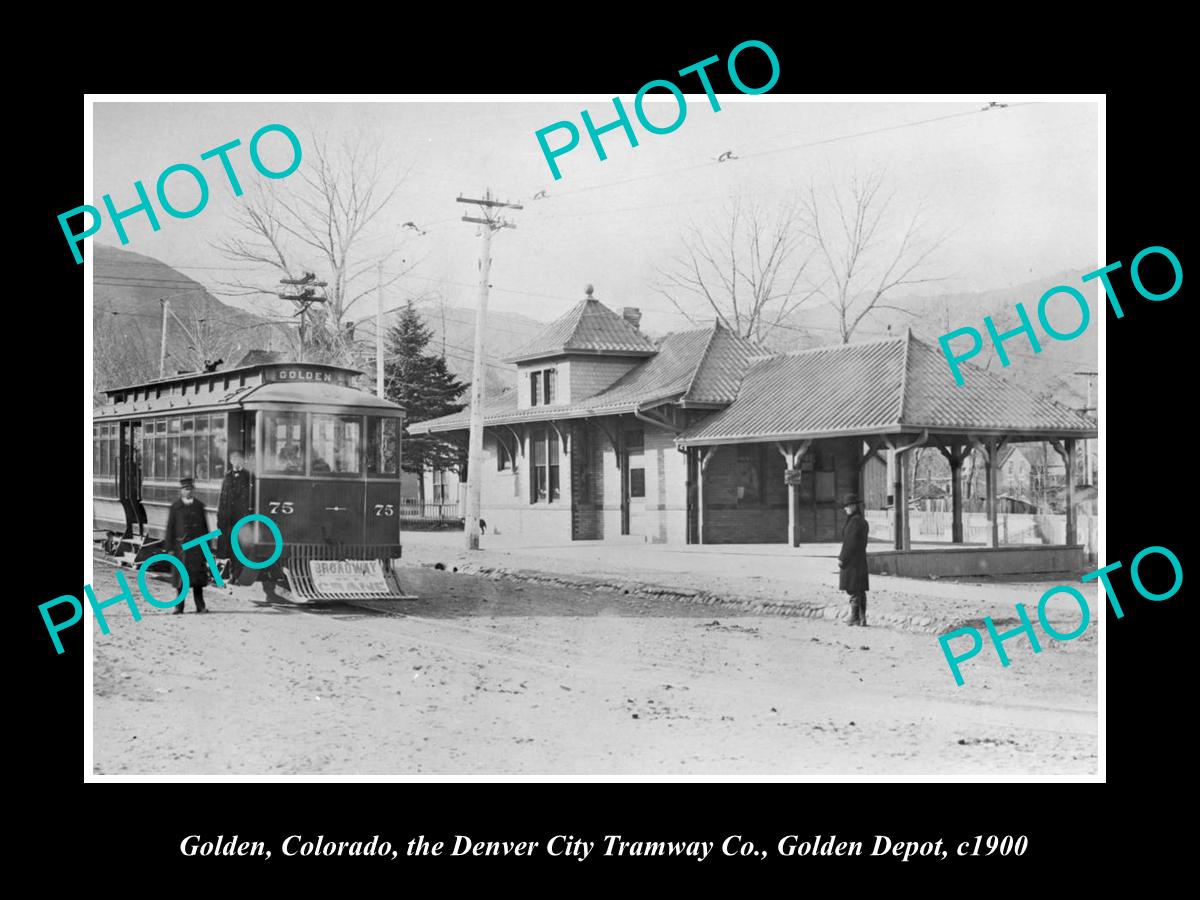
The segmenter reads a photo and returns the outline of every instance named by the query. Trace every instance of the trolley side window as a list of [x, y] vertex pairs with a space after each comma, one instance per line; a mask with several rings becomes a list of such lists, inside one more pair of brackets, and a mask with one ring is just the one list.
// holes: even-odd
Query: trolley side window
[[209, 451], [208, 449], [210, 479], [222, 479], [225, 473], [225, 461], [227, 457], [227, 418], [225, 414], [211, 416], [210, 423], [210, 431], [208, 437]]
[[117, 425], [109, 423], [101, 426], [102, 441], [101, 452], [101, 474], [109, 476], [115, 475], [117, 467], [118, 452], [117, 447]]
[[368, 474], [376, 476], [398, 476], [400, 454], [399, 419], [371, 416], [368, 420]]
[[181, 478], [180, 465], [180, 445], [181, 419], [177, 417], [172, 417], [167, 420], [167, 476], [171, 479]]
[[313, 442], [312, 473], [361, 474], [362, 423], [360, 417], [319, 414], [313, 414]]
[[157, 478], [164, 480], [167, 476], [167, 443], [166, 434], [167, 424], [166, 419], [158, 419], [155, 423], [155, 470]]
[[154, 461], [154, 440], [153, 435], [154, 425], [153, 421], [146, 421], [143, 426], [142, 443], [142, 474], [144, 479], [151, 479], [155, 478]]
[[190, 477], [198, 479], [202, 477], [195, 471], [194, 458], [194, 445], [195, 425], [194, 416], [186, 416], [181, 418], [181, 435], [179, 445], [179, 473], [181, 477]]
[[264, 419], [264, 471], [268, 473], [302, 475], [305, 471], [306, 443], [304, 413], [268, 411], [263, 413]]
[[209, 417], [205, 415], [195, 416], [194, 459], [194, 477], [198, 480], [206, 480], [210, 479], [209, 454]]

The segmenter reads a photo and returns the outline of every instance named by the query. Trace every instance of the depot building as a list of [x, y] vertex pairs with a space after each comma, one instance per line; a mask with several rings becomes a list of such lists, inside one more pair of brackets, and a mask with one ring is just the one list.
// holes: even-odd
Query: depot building
[[[846, 516], [839, 504], [846, 493], [874, 496], [894, 509], [893, 550], [911, 550], [904, 514], [911, 491], [902, 458], [917, 447], [937, 447], [956, 474], [973, 447], [993, 461], [1010, 441], [1047, 441], [1064, 456], [1070, 493], [1074, 442], [1097, 435], [1095, 424], [1079, 413], [975, 367], [964, 385], [956, 386], [942, 353], [907, 333], [881, 340], [773, 355], [719, 323], [671, 334], [655, 343], [640, 330], [640, 312], [626, 307], [620, 315], [593, 297], [589, 287], [587, 297], [509, 358], [517, 367], [515, 382], [485, 397], [481, 516], [492, 534], [519, 536], [534, 542], [630, 540], [677, 544], [776, 543], [792, 545], [839, 540]], [[440, 435], [465, 447], [470, 411], [409, 425], [411, 433]], [[962, 544], [962, 500], [956, 476], [952, 501], [953, 543]], [[988, 506], [995, 524], [995, 469], [989, 462]], [[1067, 502], [1067, 548], [1074, 546], [1073, 503]], [[1000, 548], [994, 526], [990, 547]]]

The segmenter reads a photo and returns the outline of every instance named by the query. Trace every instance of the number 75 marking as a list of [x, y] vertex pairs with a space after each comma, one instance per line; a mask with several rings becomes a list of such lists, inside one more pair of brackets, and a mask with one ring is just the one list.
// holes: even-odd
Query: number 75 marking
[[273, 514], [277, 514], [290, 515], [294, 513], [293, 501], [269, 501], [269, 511]]
[[394, 505], [389, 503], [389, 504], [374, 504], [375, 515], [378, 517], [385, 516], [390, 517], [395, 515], [395, 509]]

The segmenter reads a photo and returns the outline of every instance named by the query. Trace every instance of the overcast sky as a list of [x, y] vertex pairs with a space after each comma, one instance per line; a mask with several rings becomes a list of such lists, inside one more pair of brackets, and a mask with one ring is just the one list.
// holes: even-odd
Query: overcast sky
[[[526, 206], [508, 216], [519, 227], [498, 233], [493, 243], [492, 307], [550, 321], [583, 296], [584, 284], [594, 283], [596, 296], [611, 307], [638, 306], [645, 312], [643, 327], [658, 334], [687, 324], [652, 288], [656, 265], [678, 250], [681, 227], [690, 220], [710, 222], [733, 193], [771, 203], [815, 182], [844, 184], [850, 173], [886, 168], [899, 210], [924, 202], [932, 225], [949, 231], [950, 239], [934, 261], [932, 274], [949, 276], [938, 290], [995, 289], [1104, 263], [1097, 258], [1097, 111], [1095, 103], [1031, 103], [928, 122], [924, 120], [978, 110], [987, 103], [804, 103], [778, 97], [720, 96], [722, 110], [714, 113], [703, 95], [689, 96], [687, 120], [671, 135], [649, 135], [633, 119], [640, 146], [631, 149], [620, 130], [604, 135], [608, 160], [598, 160], [584, 132], [579, 147], [558, 159], [564, 177], [554, 181], [533, 134], [561, 118], [580, 124], [580, 109], [587, 108], [598, 125], [613, 119], [611, 99], [599, 98], [564, 102], [230, 103], [96, 103], [94, 116], [94, 206], [109, 192], [119, 210], [136, 203], [132, 182], [141, 178], [152, 197], [158, 173], [173, 163], [191, 162], [207, 174], [211, 190], [208, 206], [192, 219], [173, 219], [160, 213], [162, 229], [153, 233], [143, 215], [127, 220], [128, 249], [160, 259], [218, 292], [217, 283], [230, 263], [208, 245], [228, 231], [230, 213], [238, 203], [216, 160], [201, 162], [200, 153], [239, 137], [244, 144], [230, 155], [245, 186], [262, 180], [274, 191], [300, 186], [298, 176], [269, 182], [252, 169], [245, 145], [262, 124], [285, 123], [308, 145], [314, 132], [336, 139], [358, 135], [381, 148], [393, 175], [404, 179], [393, 205], [370, 232], [368, 249], [385, 249], [397, 242], [414, 269], [388, 296], [389, 307], [410, 293], [439, 289], [453, 305], [475, 305], [479, 243], [476, 228], [459, 218], [473, 209], [454, 202], [457, 195], [481, 196], [485, 188]], [[286, 142], [276, 134], [263, 144], [265, 158], [287, 161]], [[172, 176], [171, 195], [180, 207], [189, 205], [185, 176]], [[665, 107], [648, 106], [652, 121], [668, 122], [675, 109], [671, 100]], [[107, 222], [96, 238], [105, 245], [121, 246]], [[423, 237], [398, 227], [409, 220], [427, 231]], [[739, 159], [716, 162], [728, 150]]]

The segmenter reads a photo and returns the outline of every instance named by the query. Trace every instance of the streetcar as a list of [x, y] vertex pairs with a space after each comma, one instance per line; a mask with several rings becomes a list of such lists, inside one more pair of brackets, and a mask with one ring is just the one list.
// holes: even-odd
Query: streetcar
[[[283, 553], [269, 569], [243, 568], [238, 584], [261, 583], [267, 599], [298, 602], [404, 599], [395, 567], [401, 555], [401, 442], [404, 408], [356, 387], [360, 371], [333, 365], [271, 361], [210, 372], [193, 372], [105, 391], [107, 402], [93, 413], [93, 536], [105, 554], [120, 564], [134, 566], [162, 550], [168, 509], [179, 494], [179, 478], [190, 476], [207, 510], [210, 530], [215, 530], [219, 495], [231, 451], [241, 450], [254, 479], [251, 511], [270, 518], [282, 534]], [[264, 562], [274, 555], [277, 545], [266, 524], [251, 520], [238, 533], [238, 544], [248, 559]]]

